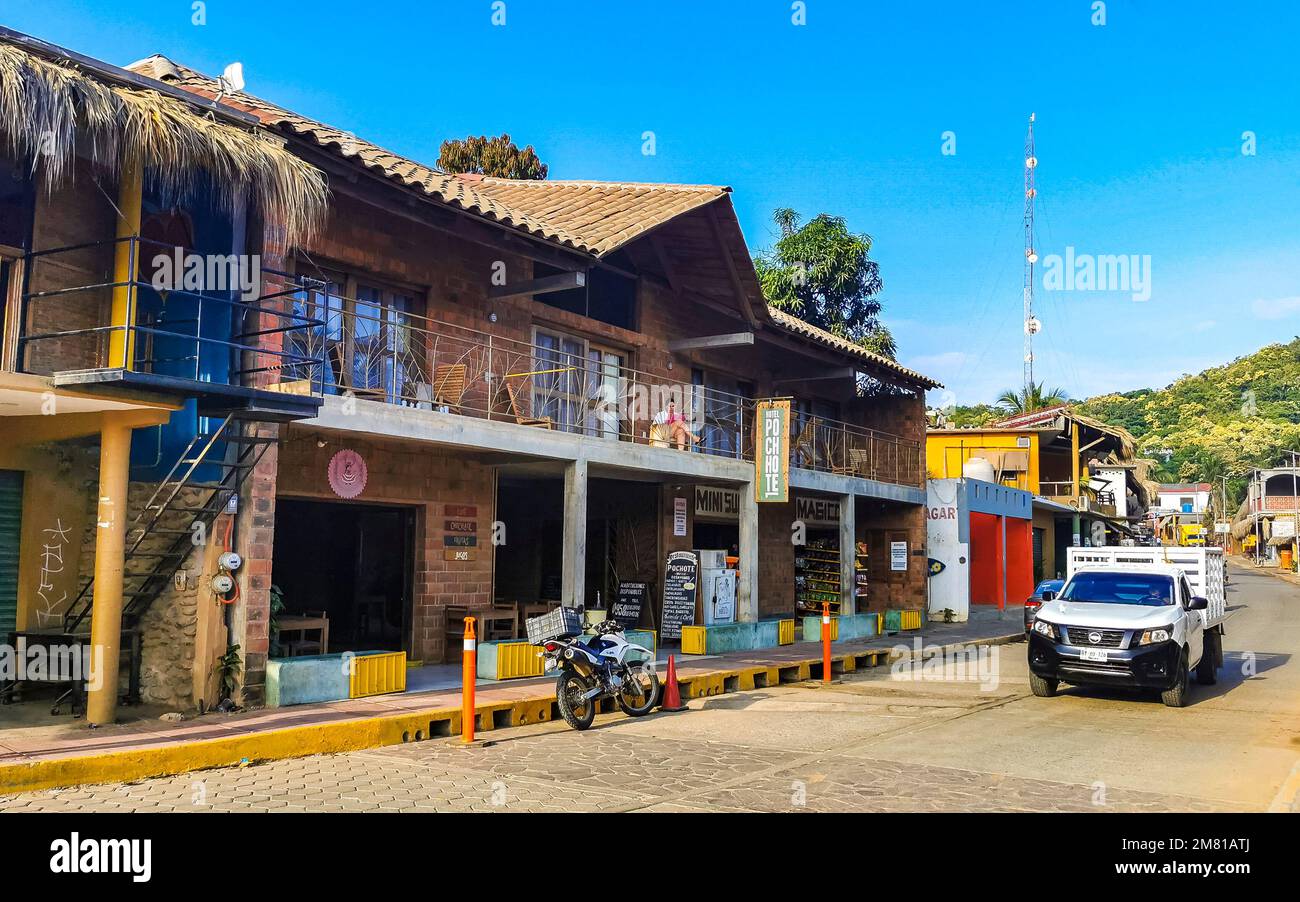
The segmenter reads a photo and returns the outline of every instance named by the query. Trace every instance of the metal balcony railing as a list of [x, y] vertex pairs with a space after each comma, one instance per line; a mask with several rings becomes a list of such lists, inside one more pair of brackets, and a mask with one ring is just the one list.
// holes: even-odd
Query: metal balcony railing
[[[576, 434], [592, 439], [631, 442], [747, 461], [754, 460], [753, 429], [756, 399], [704, 385], [668, 381], [664, 376], [635, 369], [612, 354], [560, 336], [532, 343], [340, 294], [335, 284], [318, 281], [308, 285], [288, 283], [271, 293], [281, 298], [292, 327], [264, 334], [282, 360], [266, 367], [265, 377], [277, 390], [328, 395], [346, 395], [416, 409], [433, 410]], [[791, 427], [791, 465], [914, 486], [923, 485], [921, 443], [840, 421], [794, 414]]]
[[631, 367], [577, 341], [526, 342], [341, 295], [325, 288], [292, 288], [288, 315], [305, 326], [284, 331], [279, 353], [286, 359], [269, 374], [280, 390], [354, 397], [423, 410], [436, 410], [607, 440], [625, 441], [751, 461], [754, 400], [704, 385], [672, 382]]
[[923, 470], [922, 449], [920, 443], [846, 422], [815, 416], [793, 414], [791, 421], [791, 465], [795, 467], [855, 476], [901, 485], [921, 487]]
[[[316, 366], [321, 362], [300, 352], [302, 345], [292, 335], [320, 327], [312, 319], [286, 313], [280, 300], [306, 288], [312, 279], [260, 270], [254, 291], [247, 294], [228, 278], [250, 259], [209, 255], [203, 273], [181, 271], [176, 279], [156, 280], [158, 255], [176, 258], [176, 247], [133, 236], [33, 252], [24, 257], [22, 304], [23, 329], [18, 339], [17, 370], [42, 375], [79, 370], [114, 369], [200, 383], [250, 387], [268, 381], [262, 374], [281, 371], [285, 366]], [[266, 342], [269, 335], [286, 336], [278, 348]], [[116, 279], [113, 274], [125, 264], [126, 278]], [[267, 275], [274, 276], [276, 287], [267, 291]]]

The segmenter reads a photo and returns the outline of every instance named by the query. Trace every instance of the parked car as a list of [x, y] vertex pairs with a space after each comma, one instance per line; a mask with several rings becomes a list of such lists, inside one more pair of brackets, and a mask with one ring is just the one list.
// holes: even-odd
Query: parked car
[[1059, 593], [1065, 582], [1063, 579], [1045, 579], [1038, 584], [1033, 593], [1025, 602], [1024, 609], [1024, 626], [1027, 633], [1031, 630], [1033, 619], [1038, 610], [1044, 602], [1044, 592]]
[[1068, 579], [1059, 595], [1049, 591], [1033, 620], [1028, 652], [1031, 690], [1036, 697], [1054, 697], [1060, 683], [1160, 690], [1165, 705], [1182, 708], [1188, 700], [1190, 674], [1202, 685], [1214, 684], [1223, 661], [1222, 638], [1227, 617], [1222, 550], [1215, 548], [1168, 548], [1147, 550], [1122, 548], [1069, 548]]

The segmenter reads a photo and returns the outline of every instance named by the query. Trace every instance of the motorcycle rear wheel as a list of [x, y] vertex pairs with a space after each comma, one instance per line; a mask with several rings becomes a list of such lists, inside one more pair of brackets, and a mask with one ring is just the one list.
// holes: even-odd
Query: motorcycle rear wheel
[[584, 694], [592, 688], [588, 681], [576, 673], [565, 673], [558, 679], [556, 688], [557, 704], [564, 720], [571, 728], [581, 731], [588, 729], [593, 723], [597, 705], [594, 699], [583, 699]]
[[[645, 716], [651, 712], [658, 700], [660, 687], [657, 675], [652, 669], [643, 664], [630, 665], [628, 679], [620, 689], [617, 698], [618, 705], [628, 715], [634, 717]], [[635, 690], [640, 689], [640, 694]]]

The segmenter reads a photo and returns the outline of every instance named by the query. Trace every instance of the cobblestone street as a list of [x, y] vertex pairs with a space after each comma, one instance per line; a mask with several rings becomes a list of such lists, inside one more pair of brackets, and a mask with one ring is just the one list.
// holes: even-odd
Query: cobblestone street
[[[1011, 778], [943, 767], [912, 767], [843, 752], [809, 753], [794, 749], [760, 749], [731, 743], [648, 736], [610, 726], [582, 736], [558, 732], [506, 740], [484, 748], [465, 749], [452, 740], [362, 753], [314, 757], [123, 785], [47, 792], [0, 800], [0, 810], [84, 811], [88, 809], [133, 812], [166, 811], [619, 811], [625, 810], [862, 811], [949, 810], [1087, 811], [1096, 809], [1092, 787]], [[1107, 799], [1109, 808], [1126, 811], [1213, 810], [1216, 806], [1196, 800], [1144, 792], [1119, 792]]]
[[1070, 689], [1053, 699], [1034, 698], [1028, 689], [1024, 644], [997, 646], [978, 680], [946, 679], [883, 667], [858, 673], [829, 687], [800, 684], [694, 700], [688, 713], [633, 719], [617, 714], [602, 716], [586, 734], [555, 723], [484, 733], [472, 748], [453, 737], [352, 753], [278, 761], [152, 780], [0, 797], [0, 811], [1024, 811], [1136, 811], [1297, 810], [1295, 769], [1300, 742], [1300, 709], [1294, 660], [1295, 588], [1266, 575], [1245, 572], [1235, 576], [1229, 602], [1243, 605], [1229, 634], [1227, 662], [1216, 687], [1199, 687], [1189, 708], [1169, 710], [1153, 697]]

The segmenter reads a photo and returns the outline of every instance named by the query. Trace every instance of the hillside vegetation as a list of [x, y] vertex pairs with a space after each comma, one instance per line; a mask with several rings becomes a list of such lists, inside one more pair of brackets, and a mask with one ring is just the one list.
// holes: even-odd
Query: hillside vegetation
[[1286, 458], [1286, 450], [1300, 449], [1300, 337], [1285, 344], [1272, 344], [1230, 363], [1181, 378], [1165, 388], [1099, 396], [1078, 404], [1080, 411], [1129, 430], [1137, 438], [1140, 453], [1161, 463], [1159, 478], [1168, 481], [1217, 480], [1219, 476], [1277, 463]]
[[[1137, 440], [1140, 456], [1155, 460], [1158, 466], [1153, 476], [1161, 481], [1218, 481], [1220, 476], [1229, 475], [1229, 495], [1234, 505], [1244, 496], [1246, 479], [1236, 476], [1253, 468], [1288, 461], [1287, 450], [1300, 450], [1300, 336], [1288, 343], [1269, 345], [1250, 355], [1194, 375], [1184, 376], [1167, 387], [1104, 395], [1073, 403], [1080, 412], [1129, 430]], [[948, 420], [957, 426], [984, 425], [1006, 415], [986, 404], [950, 410]]]

